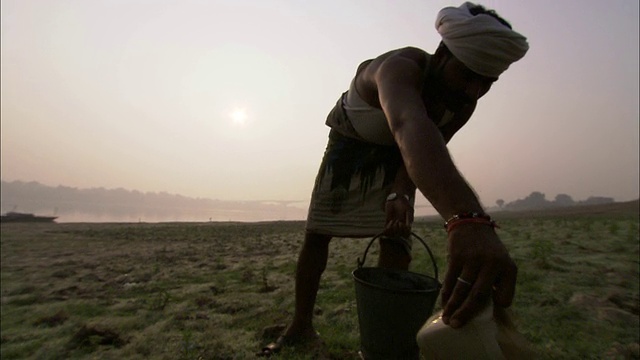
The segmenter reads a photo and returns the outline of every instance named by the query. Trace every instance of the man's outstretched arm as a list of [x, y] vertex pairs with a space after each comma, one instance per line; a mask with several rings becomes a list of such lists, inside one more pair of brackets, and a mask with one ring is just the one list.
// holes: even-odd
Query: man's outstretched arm
[[[422, 70], [413, 59], [393, 55], [375, 66], [375, 77], [380, 103], [387, 117], [392, 132], [401, 152], [407, 173], [420, 192], [428, 199], [443, 218], [448, 219], [460, 213], [482, 213], [483, 209], [477, 197], [455, 166], [443, 138], [435, 124], [429, 118], [421, 96]], [[442, 296], [444, 322], [455, 327], [461, 326], [485, 306], [491, 294], [496, 305], [506, 307], [510, 305], [514, 296], [517, 268], [493, 228], [486, 224], [469, 222], [456, 227], [449, 232], [448, 239], [449, 267], [444, 279]]]

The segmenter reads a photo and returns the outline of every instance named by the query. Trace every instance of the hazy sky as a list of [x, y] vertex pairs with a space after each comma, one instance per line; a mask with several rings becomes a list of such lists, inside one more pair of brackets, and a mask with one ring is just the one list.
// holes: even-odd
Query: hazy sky
[[[389, 50], [411, 45], [433, 52], [440, 39], [434, 28], [435, 15], [441, 7], [463, 3], [437, 0], [326, 0], [322, 1], [264, 0], [1, 0], [1, 179], [35, 181], [54, 186], [123, 188], [229, 200], [308, 200], [327, 139], [326, 115], [350, 81], [359, 62]], [[499, 13], [530, 40], [530, 52], [508, 70], [481, 101], [470, 123], [456, 135], [449, 147], [456, 164], [488, 206], [500, 198], [508, 202], [540, 190], [550, 199], [563, 192], [580, 200], [592, 195], [613, 197], [619, 201], [638, 198], [639, 152], [639, 9], [638, 0], [496, 0], [481, 3]]]

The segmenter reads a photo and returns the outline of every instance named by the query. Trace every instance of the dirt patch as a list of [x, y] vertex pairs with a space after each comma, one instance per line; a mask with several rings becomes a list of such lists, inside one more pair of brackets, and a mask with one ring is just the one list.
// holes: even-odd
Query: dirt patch
[[621, 309], [629, 312], [635, 315], [640, 315], [640, 308], [639, 310], [640, 300], [636, 297], [632, 296], [631, 294], [619, 293], [616, 292], [609, 295], [607, 299], [610, 302], [614, 304]]
[[120, 337], [118, 333], [110, 329], [104, 328], [97, 326], [89, 326], [85, 325], [75, 333], [67, 345], [67, 349], [72, 350], [78, 349], [93, 350], [99, 345], [112, 346], [119, 348], [127, 344], [126, 340]]
[[617, 359], [640, 359], [640, 344], [638, 343], [623, 344], [615, 343], [609, 350], [606, 354], [606, 358]]
[[54, 314], [55, 315], [47, 316], [38, 319], [32, 324], [35, 326], [42, 326], [53, 327], [61, 325], [69, 319], [69, 315], [65, 310], [61, 310]]
[[626, 324], [629, 326], [637, 325], [639, 318], [637, 314], [637, 303], [630, 297], [623, 294], [616, 293], [604, 298], [600, 298], [590, 295], [581, 293], [577, 293], [572, 296], [569, 303], [575, 306], [590, 309], [598, 320], [614, 323]]

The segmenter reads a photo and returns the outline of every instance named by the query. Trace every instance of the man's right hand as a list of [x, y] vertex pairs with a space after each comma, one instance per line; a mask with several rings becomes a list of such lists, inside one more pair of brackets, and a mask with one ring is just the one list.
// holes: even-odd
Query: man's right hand
[[510, 306], [514, 298], [517, 273], [517, 268], [506, 248], [497, 235], [492, 227], [485, 224], [478, 224], [470, 223], [461, 225], [451, 230], [448, 239], [448, 270], [445, 276], [442, 293], [443, 315], [443, 322], [456, 328], [464, 325], [485, 306], [491, 295], [495, 306], [506, 308]]

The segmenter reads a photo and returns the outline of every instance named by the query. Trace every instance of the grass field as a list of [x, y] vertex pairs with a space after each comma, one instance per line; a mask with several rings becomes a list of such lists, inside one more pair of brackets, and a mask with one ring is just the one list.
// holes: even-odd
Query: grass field
[[[266, 223], [1, 224], [1, 359], [249, 359], [289, 321], [293, 308], [293, 274], [304, 227], [304, 222], [274, 222]], [[513, 308], [519, 328], [544, 359], [639, 359], [639, 216], [637, 203], [543, 212], [494, 214], [502, 227], [499, 233], [519, 267], [517, 295]], [[337, 239], [332, 242], [329, 263], [319, 291], [315, 323], [325, 342], [324, 357], [331, 359], [357, 359], [359, 334], [352, 272], [369, 239]], [[442, 274], [445, 270], [445, 234], [439, 221], [425, 219], [415, 222], [414, 231], [426, 239], [436, 256]], [[415, 247], [413, 271], [428, 272], [426, 252]], [[277, 359], [312, 359], [318, 356], [301, 349], [284, 351]], [[373, 267], [377, 246], [366, 262]]]

